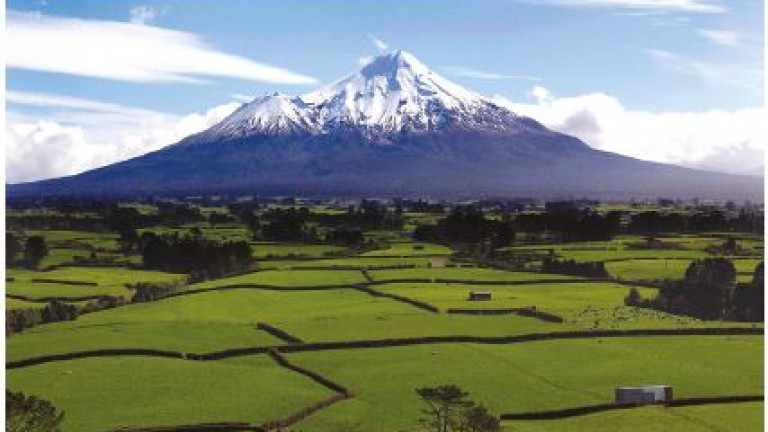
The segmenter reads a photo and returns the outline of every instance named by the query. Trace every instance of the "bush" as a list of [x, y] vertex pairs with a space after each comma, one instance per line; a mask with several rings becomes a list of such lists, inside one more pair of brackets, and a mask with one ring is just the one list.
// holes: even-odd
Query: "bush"
[[64, 413], [59, 411], [49, 402], [34, 396], [27, 396], [20, 392], [14, 392], [6, 389], [6, 432], [56, 432], [60, 431], [60, 426], [64, 418]]

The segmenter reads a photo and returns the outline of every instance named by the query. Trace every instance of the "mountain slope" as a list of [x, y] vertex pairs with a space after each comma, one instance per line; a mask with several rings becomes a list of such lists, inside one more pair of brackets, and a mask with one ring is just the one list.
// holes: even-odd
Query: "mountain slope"
[[442, 196], [512, 195], [671, 196], [702, 196], [757, 199], [762, 196], [762, 182], [754, 177], [717, 174], [642, 161], [594, 150], [575, 138], [550, 131], [532, 119], [518, 115], [435, 74], [409, 53], [398, 51], [378, 57], [357, 72], [313, 92], [296, 97], [275, 94], [256, 99], [211, 128], [157, 152], [67, 178], [9, 186], [10, 195], [67, 194], [103, 194], [149, 192], [243, 190], [265, 194], [343, 195], [419, 195]]

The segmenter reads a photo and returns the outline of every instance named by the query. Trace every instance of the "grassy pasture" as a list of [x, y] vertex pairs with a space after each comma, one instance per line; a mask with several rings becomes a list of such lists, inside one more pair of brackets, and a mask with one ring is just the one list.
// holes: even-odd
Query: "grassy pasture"
[[337, 252], [343, 252], [345, 248], [336, 246], [320, 245], [286, 244], [262, 243], [251, 243], [254, 257], [261, 258], [272, 256], [280, 257], [287, 256], [292, 256], [322, 257], [327, 254]]
[[[613, 276], [628, 280], [649, 281], [669, 279], [680, 279], [684, 278], [685, 272], [692, 261], [682, 260], [660, 260], [638, 260], [607, 262], [605, 264], [607, 271]], [[756, 259], [734, 259], [732, 262], [738, 273], [744, 273], [737, 275], [737, 281], [742, 282], [746, 282], [752, 280], [752, 274], [760, 260]]]
[[606, 270], [613, 276], [628, 280], [647, 281], [651, 281], [669, 279], [683, 279], [686, 270], [692, 261], [680, 260], [663, 260], [636, 260], [609, 262], [605, 263]]
[[[129, 299], [133, 292], [124, 286], [129, 283], [146, 282], [171, 282], [184, 279], [184, 275], [142, 270], [137, 270], [115, 267], [64, 267], [44, 272], [16, 269], [7, 269], [7, 275], [13, 277], [15, 281], [6, 283], [7, 292], [34, 298], [57, 296], [64, 297], [73, 297], [93, 295], [102, 295], [121, 296]], [[65, 281], [80, 281], [97, 283], [97, 286], [86, 286], [33, 282], [35, 278], [40, 278]]]
[[22, 333], [11, 336], [6, 341], [7, 359], [11, 361], [40, 356], [88, 350], [122, 348], [143, 348], [169, 350], [185, 352], [207, 352], [239, 347], [278, 345], [284, 343], [269, 334], [255, 328], [255, 323], [244, 322], [230, 322], [174, 320], [171, 316], [164, 320], [144, 320], [139, 316], [119, 317], [112, 319], [110, 311], [81, 316], [75, 321], [62, 322], [34, 327]]
[[[496, 413], [534, 411], [608, 402], [612, 401], [614, 387], [621, 385], [673, 384], [676, 397], [686, 397], [762, 393], [762, 337], [651, 337], [557, 341], [504, 345], [453, 344], [290, 354], [290, 359], [306, 367], [324, 374], [356, 391], [356, 398], [318, 413], [300, 424], [302, 430], [309, 432], [331, 430], [348, 418], [363, 422], [366, 431], [390, 431], [413, 427], [421, 407], [414, 388], [445, 383], [456, 383]], [[371, 380], [373, 376], [388, 377], [381, 380]]]
[[[442, 308], [462, 308], [479, 309], [508, 308], [534, 306], [546, 310], [576, 309], [590, 306], [599, 307], [610, 307], [622, 305], [623, 299], [627, 294], [627, 287], [611, 283], [585, 282], [587, 283], [540, 284], [480, 287], [471, 285], [436, 283], [396, 283], [377, 286], [376, 289], [384, 292], [397, 294], [429, 303]], [[468, 301], [468, 293], [474, 290], [490, 291], [493, 298], [489, 301]], [[640, 288], [641, 294], [647, 297], [655, 294], [656, 290]]]
[[106, 233], [82, 231], [50, 230], [31, 230], [27, 232], [27, 236], [43, 236], [46, 240], [49, 246], [54, 246], [65, 245], [71, 242], [81, 243], [97, 249], [111, 250], [115, 252], [118, 248], [117, 240], [119, 236], [113, 233]]
[[[426, 267], [430, 261], [430, 257], [377, 257], [355, 256], [352, 257], [322, 260], [303, 261], [292, 264], [290, 267], [294, 268], [321, 267], [327, 267], [331, 268], [336, 267], [374, 268], [388, 266], [417, 266]], [[267, 262], [261, 261], [260, 266]]]
[[450, 268], [430, 268], [373, 270], [369, 272], [375, 280], [402, 279], [415, 278], [450, 279], [478, 280], [483, 281], [512, 281], [529, 280], [552, 279], [576, 279], [577, 277], [572, 276], [526, 272], [511, 272], [507, 271], [472, 267], [454, 267]]
[[181, 360], [137, 357], [85, 359], [46, 364], [7, 372], [7, 388], [33, 394], [47, 399], [67, 413], [63, 426], [66, 432], [88, 432], [129, 428], [210, 422], [233, 421], [260, 423], [266, 420], [283, 417], [303, 407], [330, 396], [331, 392], [302, 376], [280, 367], [266, 356], [253, 357], [247, 364], [224, 361], [206, 363]]
[[287, 287], [294, 286], [311, 286], [345, 284], [351, 285], [366, 280], [358, 270], [319, 270], [311, 271], [269, 270], [267, 271], [261, 271], [233, 277], [204, 282], [188, 286], [191, 290], [238, 284], [243, 284], [248, 283], [281, 286]]
[[406, 257], [410, 255], [433, 255], [437, 256], [444, 255], [449, 255], [452, 253], [451, 249], [446, 246], [421, 242], [405, 242], [401, 243], [393, 243], [389, 244], [389, 248], [371, 251], [363, 253], [362, 256], [387, 256]]
[[601, 413], [565, 419], [544, 421], [503, 421], [504, 431], [529, 432], [661, 432], [673, 431], [700, 432], [734, 432], [759, 431], [763, 429], [764, 404], [756, 402], [728, 404], [668, 408], [664, 407], [646, 407], [628, 410]]
[[40, 355], [106, 347], [164, 348], [188, 352], [212, 351], [235, 347], [271, 345], [277, 341], [254, 329], [256, 322], [267, 322], [307, 341], [335, 341], [460, 334], [497, 336], [560, 330], [562, 326], [516, 315], [484, 317], [430, 313], [390, 299], [373, 297], [352, 289], [287, 292], [252, 290], [236, 290], [183, 296], [150, 303], [140, 303], [81, 316], [75, 321], [55, 323], [37, 327], [8, 339], [8, 350], [10, 357], [17, 359]]

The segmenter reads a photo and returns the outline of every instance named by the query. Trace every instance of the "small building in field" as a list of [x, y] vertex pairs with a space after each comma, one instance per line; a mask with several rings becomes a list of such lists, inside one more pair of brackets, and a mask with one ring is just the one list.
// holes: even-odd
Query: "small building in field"
[[653, 386], [631, 387], [620, 387], [615, 389], [615, 400], [616, 404], [652, 404], [667, 403], [672, 400], [672, 387], [667, 385], [655, 385]]
[[470, 291], [468, 300], [471, 301], [490, 301], [491, 299], [491, 293], [488, 291]]
[[444, 268], [446, 267], [446, 263], [444, 258], [436, 257], [431, 257], [428, 262], [428, 266], [431, 268]]

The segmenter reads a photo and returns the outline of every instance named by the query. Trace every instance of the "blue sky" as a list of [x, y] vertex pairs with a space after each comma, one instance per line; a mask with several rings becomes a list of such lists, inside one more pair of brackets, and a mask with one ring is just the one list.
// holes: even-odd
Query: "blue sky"
[[[242, 98], [236, 95], [260, 95], [266, 92], [304, 93], [357, 69], [360, 58], [378, 53], [377, 41], [408, 50], [436, 72], [472, 90], [519, 108], [526, 115], [546, 101], [553, 108], [541, 115], [548, 126], [555, 127], [567, 120], [554, 115], [555, 104], [585, 105], [591, 111], [595, 94], [613, 98], [625, 113], [734, 113], [763, 106], [763, 5], [761, 0], [406, 0], [385, 1], [315, 0], [163, 0], [152, 1], [84, 0], [8, 0], [6, 16], [10, 29], [9, 44], [13, 49], [8, 61], [7, 90], [17, 95], [8, 98], [9, 123], [27, 124], [54, 123], [62, 130], [78, 127], [88, 145], [96, 145], [93, 137], [108, 136], [107, 131], [88, 129], [91, 122], [82, 115], [63, 115], [83, 107], [51, 102], [50, 98], [66, 98], [117, 105], [175, 122]], [[70, 22], [66, 18], [77, 18], [88, 24], [81, 33], [92, 32], [80, 52], [91, 52], [91, 44], [117, 42], [104, 53], [69, 61], [42, 40], [55, 33], [40, 32]], [[141, 55], [154, 49], [140, 50], [130, 40], [140, 27], [181, 31], [147, 34], [164, 68], [160, 73]], [[711, 151], [743, 145], [762, 151], [765, 136], [740, 137], [735, 142], [706, 144]], [[14, 131], [16, 154], [32, 155], [31, 126]], [[108, 66], [123, 55], [156, 75], [144, 76], [134, 70], [112, 70]], [[176, 51], [174, 43], [195, 48], [186, 63], [180, 65], [170, 59]], [[633, 155], [612, 144], [565, 129], [584, 139], [594, 139], [594, 146]], [[711, 152], [694, 161], [677, 161], [667, 153], [655, 159], [693, 165], [715, 154]], [[15, 177], [28, 180], [61, 174], [58, 170]], [[234, 62], [231, 68], [209, 56], [212, 52]], [[262, 74], [258, 68], [265, 65], [281, 69], [272, 75]], [[593, 113], [605, 133], [605, 112]], [[50, 97], [47, 101], [30, 101], [31, 94]], [[92, 164], [110, 162], [107, 155]], [[7, 163], [10, 172], [14, 169], [12, 156]], [[132, 21], [132, 27], [114, 26]]]

